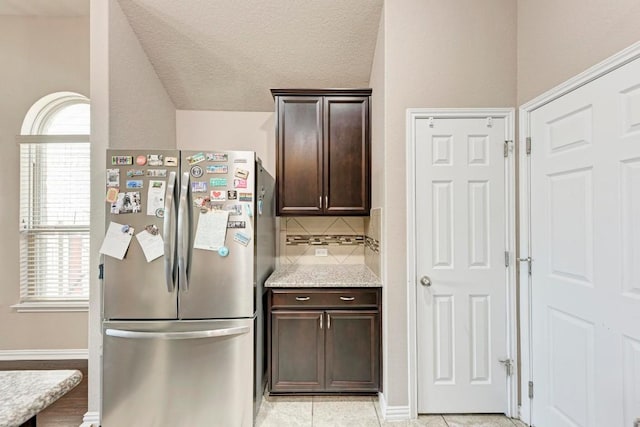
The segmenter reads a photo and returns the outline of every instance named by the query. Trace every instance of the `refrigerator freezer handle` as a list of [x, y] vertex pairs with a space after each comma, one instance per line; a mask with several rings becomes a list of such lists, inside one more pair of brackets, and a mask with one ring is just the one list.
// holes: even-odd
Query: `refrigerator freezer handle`
[[174, 198], [175, 194], [176, 172], [172, 171], [169, 176], [167, 195], [165, 199], [163, 229], [165, 278], [168, 292], [171, 293], [175, 288], [175, 279], [173, 274], [174, 270], [174, 263], [175, 233], [173, 233], [172, 222], [175, 212], [175, 203]]
[[188, 262], [190, 239], [190, 220], [189, 199], [190, 176], [189, 172], [185, 172], [182, 178], [180, 195], [177, 227], [178, 229], [178, 259], [179, 281], [181, 290], [185, 291], [189, 288], [188, 279]]
[[106, 329], [104, 334], [114, 337], [132, 339], [157, 339], [170, 340], [193, 339], [224, 337], [244, 334], [249, 332], [250, 328], [247, 326], [241, 326], [241, 327], [196, 331], [174, 332], [153, 332], [135, 331], [115, 329]]

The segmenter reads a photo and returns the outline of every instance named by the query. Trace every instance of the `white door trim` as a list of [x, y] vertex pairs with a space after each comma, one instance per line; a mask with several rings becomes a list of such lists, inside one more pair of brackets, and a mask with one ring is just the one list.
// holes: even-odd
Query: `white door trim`
[[[519, 232], [520, 238], [519, 253], [521, 258], [528, 258], [531, 253], [530, 205], [530, 160], [526, 153], [526, 140], [530, 135], [530, 116], [533, 111], [636, 59], [640, 58], [640, 42], [638, 42], [608, 58], [524, 104], [519, 107], [519, 195], [519, 221]], [[524, 422], [529, 423], [531, 419], [531, 402], [527, 395], [529, 381], [533, 381], [532, 375], [531, 317], [531, 280], [525, 263], [520, 270], [520, 305], [521, 373], [521, 381], [522, 399], [520, 411], [520, 417]]]
[[[505, 140], [509, 141], [509, 156], [505, 173], [505, 187], [507, 194], [506, 211], [506, 234], [510, 261], [508, 269], [507, 292], [507, 305], [505, 309], [507, 316], [507, 354], [510, 359], [517, 361], [517, 347], [515, 281], [515, 158], [513, 152], [514, 124], [514, 108], [470, 108], [466, 109], [450, 108], [407, 108], [406, 136], [407, 232], [407, 301], [409, 350], [408, 355], [408, 377], [410, 413], [412, 418], [417, 418], [417, 323], [416, 288], [417, 284], [416, 263], [416, 245], [415, 232], [416, 228], [415, 201], [416, 186], [415, 179], [415, 124], [417, 119], [440, 118], [505, 118]], [[517, 417], [518, 413], [517, 396], [517, 364], [514, 364], [514, 373], [508, 380], [508, 416]]]

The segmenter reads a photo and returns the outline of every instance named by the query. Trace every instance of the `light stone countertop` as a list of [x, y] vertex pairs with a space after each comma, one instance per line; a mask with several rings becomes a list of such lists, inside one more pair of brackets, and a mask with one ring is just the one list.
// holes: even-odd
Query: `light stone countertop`
[[0, 371], [0, 426], [5, 427], [18, 426], [27, 421], [57, 400], [80, 383], [82, 379], [82, 373], [77, 370], [19, 370], [17, 371]]
[[355, 265], [295, 265], [284, 265], [274, 271], [265, 283], [265, 287], [378, 287], [382, 286], [380, 279], [365, 265], [361, 264]]

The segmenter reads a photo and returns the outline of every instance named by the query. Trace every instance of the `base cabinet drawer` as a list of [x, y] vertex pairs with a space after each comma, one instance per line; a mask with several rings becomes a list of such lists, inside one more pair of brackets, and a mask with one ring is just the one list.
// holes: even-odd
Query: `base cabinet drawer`
[[[319, 300], [335, 301], [336, 295], [350, 295], [333, 290], [322, 297], [322, 290], [315, 290], [313, 294], [299, 293], [297, 289], [290, 293], [279, 290], [270, 292], [269, 303], [269, 354], [270, 377], [269, 385], [271, 393], [374, 393], [380, 390], [380, 351], [381, 347], [379, 289], [363, 291], [368, 295], [373, 290], [373, 299], [377, 304], [366, 303], [359, 306], [340, 305], [317, 309], [315, 304]], [[315, 297], [314, 306], [301, 305], [294, 309], [287, 308], [289, 303], [295, 304], [295, 296], [306, 296]], [[354, 294], [358, 294], [358, 290], [350, 289]]]

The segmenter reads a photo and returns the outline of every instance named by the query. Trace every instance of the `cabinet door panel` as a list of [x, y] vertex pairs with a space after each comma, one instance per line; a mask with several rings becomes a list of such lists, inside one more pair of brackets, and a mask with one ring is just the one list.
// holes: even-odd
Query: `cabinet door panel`
[[324, 186], [327, 199], [325, 205], [325, 212], [329, 214], [342, 215], [360, 215], [369, 213], [370, 201], [369, 169], [370, 165], [369, 128], [369, 97], [325, 97], [324, 102], [324, 124], [325, 140], [324, 153], [325, 177]]
[[324, 337], [321, 323], [323, 319], [323, 311], [287, 311], [283, 312], [272, 313], [271, 318], [272, 322], [271, 373], [271, 390], [275, 392], [310, 391], [316, 391], [324, 389]]
[[278, 118], [277, 183], [278, 189], [277, 198], [278, 214], [299, 214], [304, 215], [321, 214], [323, 210], [321, 197], [323, 193], [322, 182], [322, 97], [280, 97], [278, 103]]
[[376, 311], [327, 311], [326, 346], [325, 354], [326, 360], [326, 391], [378, 391], [379, 385], [379, 316]]

